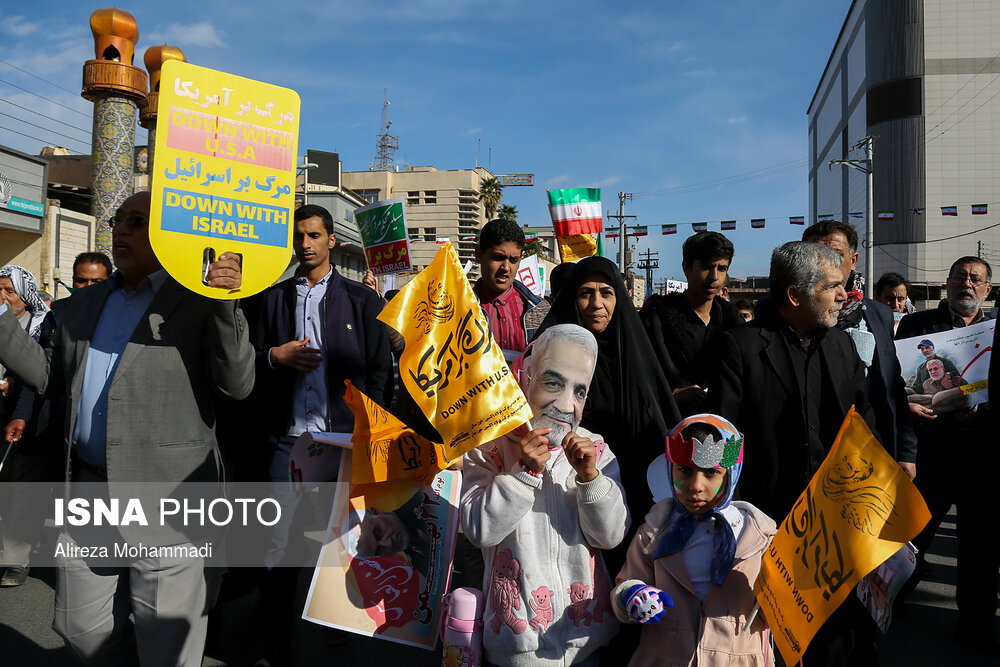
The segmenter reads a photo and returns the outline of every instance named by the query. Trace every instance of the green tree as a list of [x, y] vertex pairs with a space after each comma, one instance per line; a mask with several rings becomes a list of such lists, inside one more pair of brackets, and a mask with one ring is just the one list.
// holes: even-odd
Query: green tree
[[483, 180], [480, 185], [479, 201], [483, 203], [487, 219], [494, 219], [502, 199], [502, 185], [498, 179], [494, 177], [490, 177]]
[[516, 222], [518, 214], [517, 207], [513, 205], [508, 205], [504, 204], [499, 207], [498, 213], [498, 217]]
[[539, 240], [526, 242], [522, 250], [522, 257], [528, 257], [543, 252], [547, 251], [547, 248], [543, 242]]

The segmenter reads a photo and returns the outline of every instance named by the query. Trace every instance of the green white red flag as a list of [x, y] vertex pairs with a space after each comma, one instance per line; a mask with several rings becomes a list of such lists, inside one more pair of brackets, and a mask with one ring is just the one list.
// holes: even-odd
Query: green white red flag
[[765, 219], [751, 219], [751, 228], [765, 228]]
[[677, 233], [677, 224], [667, 224], [661, 225], [662, 231], [662, 235], [668, 235]]
[[804, 225], [805, 221], [803, 216], [793, 216], [789, 218], [789, 223], [795, 225]]
[[721, 229], [724, 231], [732, 231], [736, 230], [736, 220], [728, 220], [726, 221], [721, 221]]
[[971, 207], [973, 215], [983, 215], [987, 214], [988, 210], [988, 204], [981, 204], [979, 205], [972, 205]]
[[648, 230], [646, 226], [635, 226], [632, 231], [629, 235], [638, 237], [639, 236], [645, 236], [648, 234]]
[[692, 228], [694, 232], [698, 232], [707, 231], [708, 227], [708, 222], [697, 222], [692, 224]]
[[602, 229], [601, 194], [600, 188], [569, 188], [571, 189], [549, 190], [549, 208], [556, 236], [571, 236], [589, 233], [601, 233]]

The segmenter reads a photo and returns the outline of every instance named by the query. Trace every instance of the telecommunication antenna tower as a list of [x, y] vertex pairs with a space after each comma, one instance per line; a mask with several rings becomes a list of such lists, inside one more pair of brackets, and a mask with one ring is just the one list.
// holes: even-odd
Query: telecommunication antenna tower
[[394, 163], [394, 153], [399, 147], [399, 138], [390, 134], [390, 129], [392, 122], [389, 118], [389, 107], [390, 103], [387, 94], [387, 89], [384, 89], [384, 100], [381, 118], [381, 128], [382, 132], [377, 136], [376, 149], [376, 153], [374, 165], [376, 170], [392, 170]]

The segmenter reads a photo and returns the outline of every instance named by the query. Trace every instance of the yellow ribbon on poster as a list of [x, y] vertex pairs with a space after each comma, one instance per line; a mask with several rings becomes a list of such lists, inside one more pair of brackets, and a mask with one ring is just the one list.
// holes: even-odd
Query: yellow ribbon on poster
[[444, 446], [420, 436], [346, 380], [347, 388], [344, 399], [354, 415], [355, 421], [352, 437], [353, 451], [353, 461], [351, 484], [356, 485], [408, 479], [416, 479], [427, 485], [440, 470], [451, 464], [444, 455]]
[[782, 524], [765, 554], [754, 591], [786, 665], [797, 664], [820, 627], [854, 590], [859, 581], [917, 535], [931, 518], [926, 503], [906, 474], [873, 436], [865, 421], [852, 406], [828, 455]]
[[557, 238], [561, 260], [563, 263], [570, 262], [595, 255], [598, 248], [597, 243], [591, 234], [580, 234], [569, 236], [561, 236]]
[[488, 322], [468, 282], [452, 244], [448, 242], [442, 245], [431, 264], [406, 285], [377, 318], [397, 330], [405, 338], [405, 347], [399, 362], [400, 375], [408, 392], [443, 439], [446, 458], [451, 461], [480, 445], [508, 433], [531, 418], [531, 410], [491, 333]]

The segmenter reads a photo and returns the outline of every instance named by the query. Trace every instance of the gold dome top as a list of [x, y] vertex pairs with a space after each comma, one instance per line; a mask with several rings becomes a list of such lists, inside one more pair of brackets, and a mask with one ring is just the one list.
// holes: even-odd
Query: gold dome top
[[95, 54], [97, 60], [118, 61], [129, 65], [133, 65], [134, 48], [139, 38], [139, 31], [134, 17], [128, 12], [114, 8], [97, 9], [91, 16], [90, 25], [95, 41]]
[[167, 45], [158, 45], [150, 47], [146, 50], [143, 58], [145, 66], [150, 76], [150, 92], [158, 92], [160, 81], [160, 69], [165, 62], [172, 60], [177, 60], [183, 62], [187, 61], [181, 49], [178, 47]]

